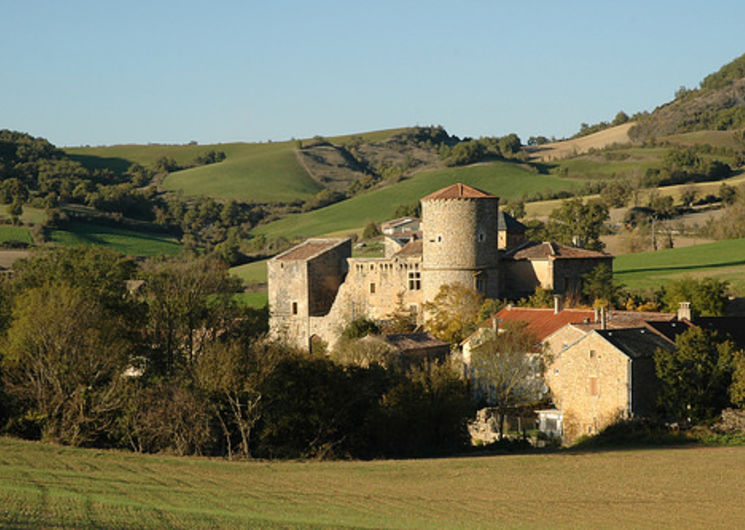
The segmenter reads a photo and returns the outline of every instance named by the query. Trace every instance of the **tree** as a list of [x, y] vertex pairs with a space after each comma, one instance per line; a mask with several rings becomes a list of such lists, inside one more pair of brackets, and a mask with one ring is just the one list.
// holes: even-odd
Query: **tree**
[[111, 432], [121, 400], [117, 390], [122, 381], [122, 373], [129, 361], [132, 345], [126, 337], [121, 320], [114, 320], [98, 300], [93, 299], [80, 288], [47, 285], [43, 287], [29, 289], [19, 296], [14, 304], [13, 321], [2, 345], [6, 390], [20, 405], [19, 414], [37, 418], [42, 439], [77, 445], [86, 445], [105, 439]]
[[615, 180], [608, 183], [600, 192], [600, 197], [604, 204], [609, 208], [619, 208], [625, 206], [629, 201], [631, 194], [631, 186], [629, 182], [624, 180]]
[[373, 222], [369, 222], [366, 226], [361, 237], [366, 240], [373, 239], [381, 234], [380, 230], [377, 224]]
[[507, 414], [512, 410], [539, 402], [542, 398], [544, 385], [542, 375], [545, 358], [535, 333], [527, 329], [527, 322], [507, 322], [501, 330], [472, 351], [471, 368], [474, 385], [478, 396], [484, 401], [497, 409], [500, 440], [504, 435], [504, 422]]
[[525, 205], [524, 201], [517, 199], [507, 202], [503, 208], [504, 211], [513, 217], [518, 219], [525, 217], [526, 213]]
[[690, 302], [693, 316], [717, 316], [724, 315], [729, 302], [727, 294], [729, 283], [712, 277], [697, 279], [689, 277], [669, 282], [665, 287], [663, 298], [664, 310], [670, 312], [676, 312], [680, 302]]
[[390, 314], [386, 315], [383, 331], [386, 333], [408, 333], [414, 330], [416, 326], [416, 315], [410, 308], [406, 307], [404, 300], [405, 291], [400, 291], [397, 295], [397, 303], [394, 309]]
[[611, 125], [615, 126], [623, 124], [629, 121], [629, 116], [623, 111], [619, 111], [612, 122]]
[[19, 224], [20, 217], [23, 213], [23, 205], [20, 199], [15, 198], [9, 207], [8, 210], [9, 215], [11, 216], [12, 224], [16, 225]]
[[198, 358], [194, 368], [195, 377], [199, 386], [211, 394], [214, 413], [220, 424], [227, 444], [228, 459], [233, 457], [233, 438], [238, 440], [238, 454], [245, 458], [251, 457], [250, 439], [253, 429], [261, 416], [262, 386], [277, 365], [283, 354], [270, 343], [256, 342], [250, 345], [238, 340], [212, 342], [208, 345]]
[[611, 269], [606, 265], [598, 265], [582, 277], [583, 281], [583, 286], [582, 293], [590, 299], [594, 303], [598, 303], [606, 307], [616, 307], [619, 303], [622, 296], [623, 286], [614, 279]]
[[359, 318], [352, 320], [345, 328], [342, 333], [342, 336], [348, 339], [356, 339], [364, 337], [368, 335], [375, 335], [380, 333], [380, 328], [373, 320], [363, 317], [359, 317]]
[[434, 299], [424, 304], [424, 312], [428, 317], [425, 322], [425, 328], [443, 341], [453, 344], [457, 344], [467, 336], [474, 328], [477, 323], [480, 308], [485, 298], [474, 289], [468, 288], [459, 283], [442, 285]]
[[694, 423], [710, 419], [720, 412], [728, 404], [727, 391], [730, 384], [732, 370], [731, 365], [735, 348], [731, 341], [721, 339], [716, 333], [695, 326], [676, 337], [676, 345], [673, 351], [658, 349], [654, 356], [657, 376], [661, 383], [658, 401], [663, 410], [673, 418]]
[[521, 141], [518, 135], [514, 133], [511, 133], [499, 139], [499, 149], [503, 155], [512, 155], [516, 153], [522, 148]]
[[214, 339], [220, 330], [224, 330], [236, 315], [231, 296], [240, 288], [240, 280], [228, 275], [227, 268], [223, 263], [204, 257], [187, 261], [175, 260], [153, 260], [144, 264], [142, 270], [143, 283], [142, 296], [147, 303], [148, 311], [147, 326], [145, 331], [152, 346], [151, 356], [155, 369], [168, 374], [181, 365], [190, 365], [199, 354], [201, 348]]
[[608, 208], [602, 202], [590, 200], [585, 204], [580, 196], [562, 202], [561, 206], [551, 212], [549, 220], [546, 226], [546, 230], [551, 239], [555, 239], [564, 244], [571, 245], [573, 237], [579, 236], [587, 248], [594, 250], [603, 250], [604, 244], [599, 240], [602, 224], [609, 219]]

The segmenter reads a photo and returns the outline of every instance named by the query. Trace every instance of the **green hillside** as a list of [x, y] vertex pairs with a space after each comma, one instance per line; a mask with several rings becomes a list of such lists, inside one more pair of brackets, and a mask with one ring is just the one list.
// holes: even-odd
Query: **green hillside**
[[642, 288], [657, 287], [668, 281], [678, 279], [688, 275], [694, 277], [712, 276], [730, 282], [734, 293], [745, 296], [745, 239], [719, 241], [712, 243], [675, 249], [670, 249], [617, 256], [614, 262], [614, 276], [629, 288]]
[[396, 528], [578, 527], [738, 527], [745, 523], [745, 506], [741, 501], [741, 470], [745, 463], [745, 451], [742, 447], [662, 449], [380, 461], [232, 462], [216, 459], [135, 454], [101, 450], [71, 448], [0, 438], [0, 526], [11, 528], [321, 528], [337, 527]]
[[503, 200], [518, 197], [526, 193], [566, 190], [578, 188], [584, 184], [583, 180], [565, 179], [554, 176], [538, 174], [517, 164], [499, 161], [490, 163], [418, 173], [411, 178], [400, 182], [395, 185], [369, 192], [315, 211], [291, 215], [279, 220], [256, 228], [253, 233], [290, 238], [314, 236], [358, 228], [370, 221], [379, 222], [391, 218], [398, 205], [414, 203], [426, 195], [448, 185], [459, 182], [476, 187], [500, 196]]
[[104, 246], [128, 255], [141, 256], [175, 255], [181, 252], [182, 245], [169, 236], [91, 224], [71, 222], [67, 224], [65, 230], [55, 230], [50, 233], [50, 240], [61, 245], [72, 246], [86, 244]]

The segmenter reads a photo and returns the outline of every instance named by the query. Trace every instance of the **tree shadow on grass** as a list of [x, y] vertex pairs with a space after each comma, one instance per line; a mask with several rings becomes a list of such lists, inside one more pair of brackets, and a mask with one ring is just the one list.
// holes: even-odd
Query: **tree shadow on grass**
[[101, 169], [108, 169], [115, 173], [118, 177], [127, 171], [133, 162], [129, 160], [117, 157], [104, 157], [92, 155], [74, 154], [70, 154], [69, 157], [73, 160], [81, 163], [86, 168], [90, 170]]
[[644, 272], [678, 271], [688, 270], [709, 269], [745, 265], [745, 259], [742, 260], [716, 263], [693, 265], [687, 265], [683, 266], [679, 265], [674, 265], [666, 267], [657, 267], [637, 268], [620, 271], [615, 271], [618, 275]]

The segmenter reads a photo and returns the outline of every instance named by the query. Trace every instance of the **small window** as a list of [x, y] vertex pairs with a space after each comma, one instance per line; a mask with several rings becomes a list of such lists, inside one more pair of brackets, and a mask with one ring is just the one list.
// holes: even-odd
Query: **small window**
[[375, 294], [376, 290], [376, 284], [374, 283], [370, 283], [369, 285], [369, 289], [371, 294]]
[[554, 375], [558, 375], [559, 373], [559, 369], [557, 368], [555, 369], [554, 370]]
[[484, 242], [486, 238], [484, 233], [482, 232], [481, 231], [478, 235], [478, 241], [480, 242]]
[[440, 234], [438, 235], [437, 236], [436, 240], [438, 243], [442, 242], [443, 238], [444, 237]]
[[298, 306], [297, 302], [292, 302], [292, 308], [291, 310], [293, 315], [296, 315], [298, 312]]
[[589, 357], [592, 358], [590, 359], [595, 358], [595, 351], [593, 350], [589, 350]]
[[484, 293], [484, 281], [483, 279], [479, 277], [480, 278], [476, 278], [475, 285], [476, 290], [480, 293]]
[[408, 286], [409, 290], [421, 290], [421, 273], [417, 271], [408, 272]]

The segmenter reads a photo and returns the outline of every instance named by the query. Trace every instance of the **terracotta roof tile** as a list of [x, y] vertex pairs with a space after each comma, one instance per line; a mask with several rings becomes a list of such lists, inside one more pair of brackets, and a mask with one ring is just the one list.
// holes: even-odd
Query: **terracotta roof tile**
[[459, 183], [457, 183], [439, 190], [422, 198], [422, 200], [443, 199], [477, 198], [498, 198], [493, 195], [473, 187]]
[[404, 246], [400, 250], [393, 255], [399, 257], [417, 256], [421, 256], [423, 251], [423, 243], [421, 239], [412, 239]]

